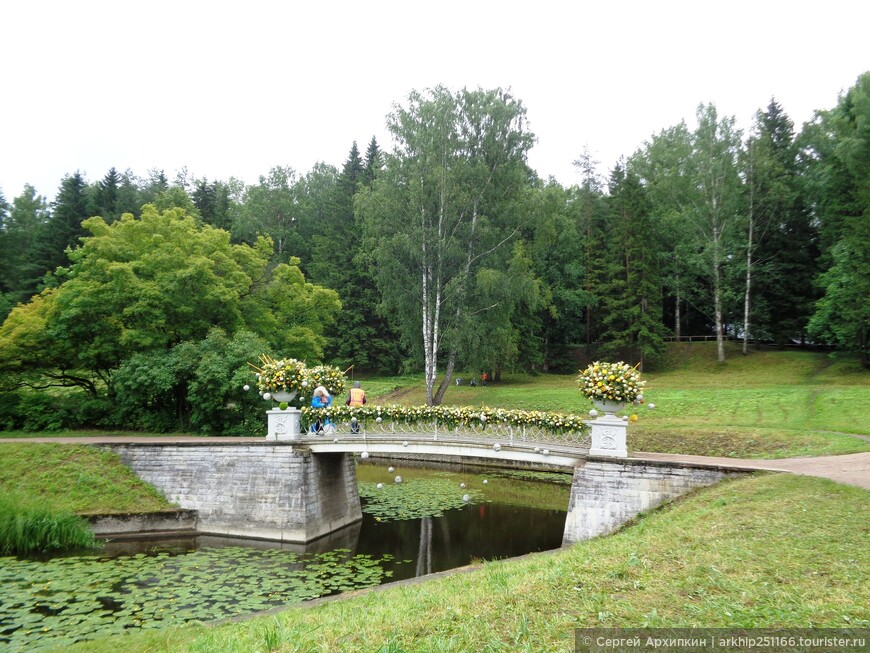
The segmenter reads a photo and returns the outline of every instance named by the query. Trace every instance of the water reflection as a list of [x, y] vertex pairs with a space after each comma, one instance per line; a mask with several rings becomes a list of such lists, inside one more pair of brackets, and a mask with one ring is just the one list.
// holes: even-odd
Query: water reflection
[[[402, 474], [403, 482], [398, 490], [408, 493], [401, 507], [413, 511], [411, 504], [436, 495], [436, 480], [441, 493], [446, 482], [453, 490], [458, 507], [445, 510], [441, 516], [426, 515], [412, 519], [383, 519], [367, 512], [367, 501], [363, 499], [363, 520], [314, 541], [303, 544], [211, 535], [158, 540], [116, 540], [106, 544], [103, 553], [107, 555], [124, 555], [160, 551], [176, 553], [214, 547], [245, 547], [263, 550], [280, 550], [301, 554], [317, 554], [340, 549], [349, 551], [350, 555], [363, 554], [379, 557], [387, 553], [394, 557], [393, 579], [402, 579], [464, 566], [477, 561], [507, 558], [559, 548], [562, 542], [569, 492], [570, 475], [554, 474], [543, 476], [547, 481], [536, 480], [534, 474], [522, 474], [456, 466], [420, 465], [375, 461], [358, 465], [357, 474], [361, 486], [372, 488], [378, 483], [395, 486], [395, 476]], [[429, 497], [423, 497], [411, 490], [416, 482], [429, 483]], [[460, 498], [470, 492], [478, 503], [465, 503]]]
[[350, 555], [354, 555], [363, 522], [357, 522], [309, 543], [278, 542], [274, 541], [215, 535], [186, 535], [182, 537], [163, 537], [146, 539], [128, 538], [120, 538], [107, 541], [101, 550], [101, 554], [107, 556], [134, 555], [140, 553], [151, 553], [159, 551], [177, 554], [208, 548], [242, 547], [260, 550], [278, 550], [301, 554], [318, 554], [340, 549], [350, 551]]

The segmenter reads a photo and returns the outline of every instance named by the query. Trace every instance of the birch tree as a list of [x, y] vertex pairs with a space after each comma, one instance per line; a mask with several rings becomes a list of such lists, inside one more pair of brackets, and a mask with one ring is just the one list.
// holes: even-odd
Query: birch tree
[[[710, 287], [711, 313], [717, 339], [717, 361], [725, 361], [724, 343], [725, 331], [723, 304], [726, 286], [723, 268], [727, 261], [726, 242], [734, 228], [739, 214], [741, 181], [738, 172], [737, 159], [741, 143], [741, 132], [736, 128], [733, 116], [720, 118], [714, 104], [699, 105], [696, 115], [698, 124], [694, 132], [687, 132], [683, 125], [665, 131], [646, 146], [646, 161], [639, 161], [643, 176], [652, 187], [652, 197], [658, 201], [657, 210], [680, 222], [675, 231], [683, 234], [683, 245], [688, 243], [690, 252], [682, 249], [686, 256], [700, 255], [705, 271], [704, 276]], [[666, 155], [671, 143], [685, 145]]]
[[[510, 258], [509, 244], [518, 233], [519, 201], [531, 175], [525, 160], [534, 138], [526, 126], [526, 112], [520, 101], [504, 90], [464, 90], [454, 93], [441, 86], [421, 92], [411, 92], [406, 106], [397, 106], [387, 119], [394, 142], [393, 152], [386, 157], [384, 170], [371, 189], [359, 192], [356, 200], [376, 262], [378, 285], [383, 297], [383, 307], [400, 326], [404, 343], [419, 355], [425, 371], [427, 404], [438, 404], [450, 382], [467, 329], [487, 329], [488, 316], [500, 303], [486, 304], [474, 289], [478, 272], [486, 267], [505, 268], [496, 257]], [[435, 387], [441, 360], [447, 365], [439, 387]]]

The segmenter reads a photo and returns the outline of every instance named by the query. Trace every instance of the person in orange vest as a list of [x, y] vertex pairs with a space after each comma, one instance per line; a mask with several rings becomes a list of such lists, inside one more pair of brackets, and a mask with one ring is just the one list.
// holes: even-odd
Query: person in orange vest
[[[350, 391], [345, 405], [352, 407], [361, 407], [367, 402], [365, 391], [359, 386], [361, 385], [359, 381], [355, 381], [353, 387]], [[351, 433], [355, 434], [359, 432], [359, 423], [355, 416], [351, 421]]]

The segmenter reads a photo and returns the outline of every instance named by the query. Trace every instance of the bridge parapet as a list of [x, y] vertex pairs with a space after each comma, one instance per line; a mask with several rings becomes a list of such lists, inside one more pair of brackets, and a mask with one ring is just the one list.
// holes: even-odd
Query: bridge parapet
[[[297, 436], [291, 439], [323, 438], [329, 436], [364, 440], [369, 437], [398, 437], [407, 436], [417, 441], [425, 439], [435, 442], [441, 440], [501, 443], [508, 445], [562, 445], [577, 449], [588, 449], [591, 443], [591, 434], [586, 428], [555, 431], [541, 424], [517, 425], [495, 419], [465, 423], [452, 423], [436, 420], [419, 420], [412, 423], [399, 420], [379, 418], [361, 420], [352, 417], [334, 420], [330, 419], [305, 427], [304, 421]], [[266, 439], [276, 439], [271, 433]]]

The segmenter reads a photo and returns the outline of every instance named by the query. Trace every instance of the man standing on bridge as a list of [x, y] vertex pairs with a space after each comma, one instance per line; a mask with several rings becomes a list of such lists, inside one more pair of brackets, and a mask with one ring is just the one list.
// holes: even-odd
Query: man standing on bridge
[[[359, 381], [355, 381], [353, 388], [349, 391], [349, 395], [346, 401], [346, 405], [352, 407], [361, 407], [367, 402], [365, 391], [360, 387], [361, 385]], [[351, 424], [351, 433], [356, 435], [359, 431], [359, 423], [356, 417], [352, 417]]]

